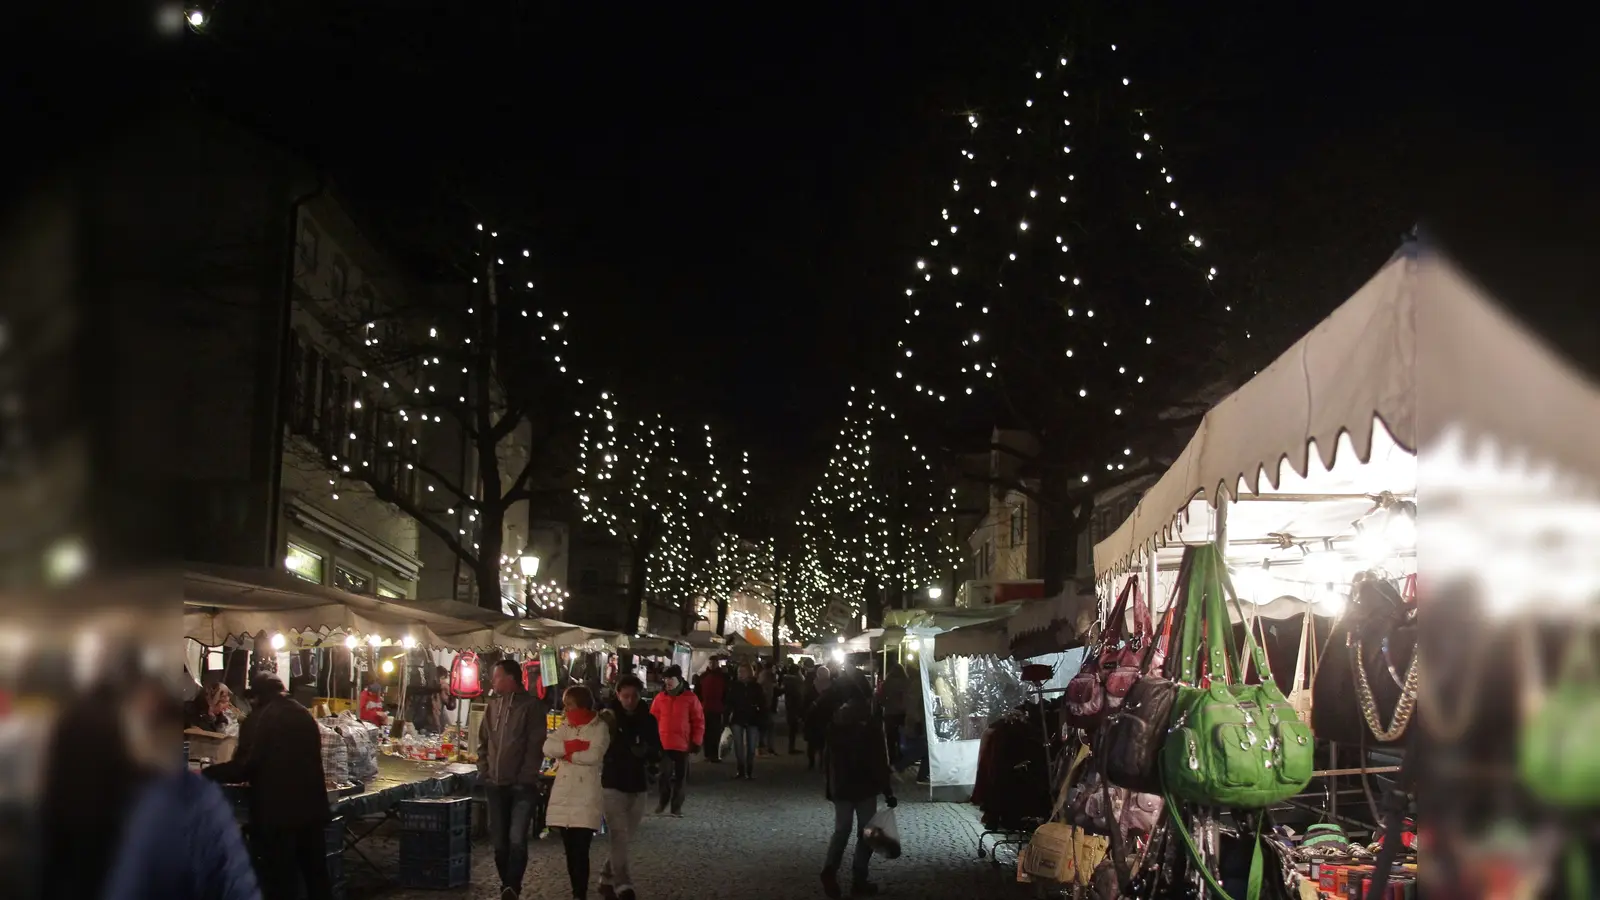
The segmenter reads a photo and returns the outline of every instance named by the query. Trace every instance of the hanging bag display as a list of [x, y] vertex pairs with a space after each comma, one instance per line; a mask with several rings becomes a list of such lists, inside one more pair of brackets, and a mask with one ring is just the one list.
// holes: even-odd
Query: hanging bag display
[[474, 651], [464, 650], [457, 654], [452, 664], [449, 681], [449, 694], [458, 699], [472, 699], [481, 696], [483, 692], [480, 676], [480, 667], [477, 655]]
[[1592, 808], [1600, 804], [1600, 745], [1595, 744], [1595, 735], [1600, 733], [1600, 676], [1595, 664], [1592, 631], [1580, 627], [1567, 648], [1554, 686], [1547, 692], [1543, 689], [1534, 623], [1527, 623], [1523, 652], [1527, 654], [1529, 699], [1519, 737], [1517, 761], [1520, 776], [1529, 793], [1543, 802], [1559, 808]]
[[1315, 677], [1316, 663], [1316, 632], [1315, 617], [1308, 603], [1303, 618], [1295, 671], [1288, 695], [1288, 702], [1303, 722], [1312, 723], [1313, 697], [1312, 685]]
[[1087, 654], [1084, 665], [1068, 684], [1065, 699], [1066, 720], [1070, 726], [1089, 732], [1096, 730], [1113, 706], [1107, 695], [1107, 677], [1122, 668], [1124, 660], [1132, 663], [1131, 674], [1126, 673], [1119, 679], [1116, 706], [1120, 704], [1136, 676], [1142, 646], [1148, 643], [1148, 637], [1134, 637], [1131, 643], [1124, 641], [1125, 621], [1130, 598], [1133, 598], [1136, 620], [1148, 630], [1148, 613], [1145, 609], [1138, 580], [1135, 576], [1128, 581], [1112, 608], [1102, 631], [1100, 642]]
[[1130, 689], [1119, 711], [1108, 720], [1102, 745], [1106, 774], [1112, 784], [1131, 790], [1149, 793], [1160, 793], [1159, 754], [1171, 722], [1172, 705], [1176, 697], [1177, 685], [1166, 673], [1171, 638], [1175, 625], [1183, 617], [1188, 578], [1192, 567], [1194, 548], [1187, 548], [1183, 557], [1173, 595], [1164, 614], [1160, 635], [1147, 659], [1144, 673]]
[[1420, 674], [1417, 647], [1418, 627], [1409, 615], [1415, 594], [1415, 577], [1408, 577], [1399, 590], [1389, 580], [1363, 572], [1352, 582], [1350, 610], [1337, 622], [1320, 659], [1313, 683], [1312, 726], [1319, 737], [1337, 742], [1372, 747], [1398, 747], [1414, 715]]
[[[1232, 639], [1227, 603], [1232, 594], [1221, 553], [1215, 546], [1198, 547], [1189, 583], [1180, 653], [1180, 674], [1171, 730], [1161, 750], [1161, 769], [1166, 790], [1176, 797], [1199, 804], [1258, 809], [1296, 795], [1309, 783], [1313, 767], [1314, 742], [1310, 728], [1300, 720], [1272, 678], [1266, 654], [1247, 630], [1245, 652], [1251, 655], [1264, 683], [1250, 686], [1239, 680], [1242, 670]], [[1202, 650], [1210, 668], [1206, 687], [1199, 687]]]

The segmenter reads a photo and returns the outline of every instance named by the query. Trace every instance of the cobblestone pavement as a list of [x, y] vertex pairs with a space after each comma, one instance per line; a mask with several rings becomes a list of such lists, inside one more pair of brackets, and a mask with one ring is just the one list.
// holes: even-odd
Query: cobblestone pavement
[[[634, 844], [633, 872], [641, 900], [700, 900], [704, 898], [783, 900], [823, 897], [818, 878], [832, 824], [832, 810], [823, 797], [820, 773], [806, 771], [804, 755], [759, 758], [754, 782], [733, 781], [731, 763], [713, 764], [699, 761], [692, 765], [684, 819], [647, 815]], [[981, 828], [971, 805], [927, 802], [926, 789], [907, 783], [896, 786], [901, 800], [897, 813], [905, 854], [896, 860], [873, 859], [872, 878], [890, 896], [928, 900], [1031, 897], [1031, 889], [1016, 882], [1013, 858], [1007, 849], [1000, 854], [1006, 864], [998, 868], [976, 857], [976, 841]], [[498, 899], [492, 850], [484, 840], [473, 846], [473, 881], [469, 887], [447, 891], [425, 891], [364, 885], [358, 871], [349, 867], [352, 900]], [[570, 895], [559, 836], [532, 842], [524, 897], [533, 900], [566, 900]], [[379, 834], [361, 845], [381, 869], [393, 874], [398, 843]], [[595, 837], [591, 865], [596, 878], [610, 846], [606, 836]]]

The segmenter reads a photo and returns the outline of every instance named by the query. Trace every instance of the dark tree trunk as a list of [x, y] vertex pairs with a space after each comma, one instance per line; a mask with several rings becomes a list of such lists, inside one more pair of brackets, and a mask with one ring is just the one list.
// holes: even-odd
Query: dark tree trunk
[[771, 633], [772, 653], [772, 661], [775, 666], [782, 661], [782, 649], [780, 643], [780, 625], [783, 613], [783, 602], [781, 579], [775, 579], [773, 590], [773, 612], [774, 616]]
[[725, 635], [726, 623], [729, 609], [730, 597], [724, 596], [717, 600], [717, 614], [716, 629], [715, 633], [719, 635]]

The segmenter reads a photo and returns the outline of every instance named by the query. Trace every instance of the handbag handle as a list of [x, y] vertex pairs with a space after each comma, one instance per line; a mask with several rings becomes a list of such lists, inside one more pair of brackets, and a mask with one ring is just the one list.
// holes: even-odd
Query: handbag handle
[[1207, 547], [1191, 546], [1185, 549], [1184, 570], [1185, 577], [1179, 584], [1184, 593], [1184, 608], [1178, 648], [1179, 657], [1178, 682], [1193, 686], [1198, 683], [1203, 622], [1206, 617], [1206, 600], [1205, 581], [1209, 573], [1207, 563], [1209, 558], [1203, 552]]
[[[1232, 640], [1228, 603], [1230, 599], [1245, 623], [1249, 621], [1233, 587], [1220, 550], [1214, 544], [1197, 548], [1197, 564], [1202, 572], [1201, 578], [1192, 579], [1201, 594], [1200, 600], [1206, 622], [1205, 630], [1211, 677], [1221, 677], [1227, 672], [1241, 673], [1240, 655]], [[1254, 662], [1263, 682], [1273, 680], [1270, 666], [1262, 647], [1247, 627], [1244, 651]], [[1191, 600], [1195, 597], [1192, 589]]]
[[1131, 576], [1119, 595], [1110, 612], [1101, 636], [1100, 649], [1102, 653], [1108, 647], [1120, 642], [1124, 637], [1124, 622], [1130, 595], [1134, 596], [1136, 604], [1143, 604], [1138, 575]]

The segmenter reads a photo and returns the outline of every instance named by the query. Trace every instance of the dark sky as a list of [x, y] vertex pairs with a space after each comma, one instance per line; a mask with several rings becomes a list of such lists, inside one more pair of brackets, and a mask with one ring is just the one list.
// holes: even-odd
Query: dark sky
[[[326, 163], [404, 247], [423, 224], [461, 214], [454, 197], [531, 233], [546, 289], [573, 309], [595, 365], [642, 405], [666, 408], [691, 421], [709, 417], [776, 470], [809, 460], [834, 429], [847, 385], [879, 374], [901, 309], [897, 278], [933, 219], [927, 190], [946, 179], [955, 148], [945, 140], [963, 110], [1015, 81], [1061, 4], [1024, 3], [1001, 15], [978, 3], [697, 8], [495, 2], [441, 5], [427, 14], [385, 3], [255, 3], [216, 5], [211, 32], [163, 55], [179, 76], [174, 87], [292, 140]], [[1125, 39], [1181, 127], [1168, 140], [1196, 194], [1185, 205], [1210, 223], [1211, 241], [1232, 272], [1248, 268], [1285, 298], [1285, 334], [1301, 333], [1379, 266], [1407, 227], [1443, 199], [1472, 208], [1461, 220], [1501, 226], [1478, 244], [1486, 271], [1514, 234], [1521, 254], [1495, 284], [1577, 354], [1600, 351], [1589, 301], [1594, 264], [1579, 263], [1533, 288], [1516, 267], [1545, 252], [1575, 257], [1593, 235], [1593, 133], [1575, 32], [1559, 22], [1443, 21], [1394, 5], [1307, 10], [1267, 4], [1121, 4], [1144, 12]]]

